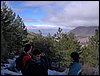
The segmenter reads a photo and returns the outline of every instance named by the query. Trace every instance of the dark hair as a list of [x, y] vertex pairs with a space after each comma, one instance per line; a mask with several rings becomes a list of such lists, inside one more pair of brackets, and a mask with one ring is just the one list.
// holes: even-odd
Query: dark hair
[[26, 44], [24, 50], [26, 52], [28, 52], [30, 49], [32, 45], [30, 44]]
[[71, 59], [72, 57], [74, 61], [79, 62], [79, 54], [76, 52], [72, 52], [71, 55]]
[[39, 49], [36, 49], [32, 50], [32, 55], [36, 55], [34, 56], [41, 54], [41, 51]]

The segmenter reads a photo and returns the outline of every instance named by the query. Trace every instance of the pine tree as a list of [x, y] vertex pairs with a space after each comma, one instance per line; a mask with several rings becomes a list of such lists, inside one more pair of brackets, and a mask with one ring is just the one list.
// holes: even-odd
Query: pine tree
[[83, 50], [82, 57], [83, 62], [86, 64], [86, 63], [92, 66], [98, 66], [99, 64], [99, 27], [97, 30], [96, 28], [95, 35], [91, 37], [89, 37], [89, 41], [86, 46], [85, 46], [81, 49]]
[[[5, 40], [7, 46], [6, 47], [7, 47], [6, 50], [7, 52], [11, 52], [15, 50], [15, 48], [19, 49], [23, 47], [22, 46], [23, 44], [24, 46], [23, 41], [27, 36], [27, 30], [22, 20], [18, 15], [16, 18], [16, 14], [11, 10], [12, 9], [8, 7], [4, 1], [2, 1], [1, 4], [1, 29], [2, 33], [1, 31], [2, 35], [2, 38], [4, 38], [4, 42]], [[5, 46], [2, 45], [2, 48], [4, 48]]]
[[[6, 4], [4, 3], [6, 2], [2, 2], [1, 11], [1, 23], [2, 29], [2, 33], [7, 44], [8, 45], [12, 45], [9, 43], [13, 43], [11, 41], [11, 37], [12, 33], [10, 32], [12, 32], [11, 28], [13, 21], [15, 17], [15, 15], [10, 8], [8, 8]], [[7, 46], [7, 48], [12, 48], [9, 46]], [[8, 49], [7, 49], [7, 50], [11, 51]]]
[[[79, 42], [76, 39], [73, 33], [66, 34], [62, 33], [62, 29], [60, 30], [60, 28], [59, 27], [55, 38], [54, 39], [56, 41], [54, 42], [55, 50], [56, 51], [55, 57], [56, 61], [59, 63], [59, 68], [60, 66], [65, 66], [65, 65], [68, 66], [70, 64], [70, 54], [71, 54], [71, 52], [73, 52], [73, 51], [80, 51], [80, 45], [79, 45]], [[55, 39], [56, 38], [56, 39]]]

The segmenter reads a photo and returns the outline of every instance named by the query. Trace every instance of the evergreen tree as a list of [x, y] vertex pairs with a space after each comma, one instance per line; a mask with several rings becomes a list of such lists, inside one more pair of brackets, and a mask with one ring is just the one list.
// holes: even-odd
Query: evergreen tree
[[85, 46], [81, 49], [83, 50], [82, 57], [83, 62], [86, 64], [86, 63], [92, 66], [98, 66], [99, 64], [99, 27], [97, 30], [96, 28], [95, 35], [91, 37], [89, 37], [89, 41], [86, 46]]
[[[5, 49], [6, 51], [4, 52], [13, 52], [16, 48], [20, 50], [22, 47], [23, 44], [24, 46], [23, 40], [27, 38], [27, 30], [22, 20], [18, 15], [16, 18], [16, 14], [11, 10], [12, 9], [8, 7], [4, 1], [2, 1], [1, 4], [1, 29], [2, 33], [1, 31], [2, 38], [5, 40], [1, 40], [1, 43], [5, 43], [7, 48]], [[2, 49], [3, 48], [6, 46], [2, 45]]]
[[59, 64], [59, 68], [61, 66], [69, 66], [70, 62], [70, 56], [71, 52], [76, 51], [80, 51], [80, 47], [79, 43], [76, 39], [73, 33], [66, 34], [62, 33], [62, 28], [61, 31], [59, 27], [58, 30], [58, 31], [56, 35], [55, 36], [54, 40], [55, 40], [54, 44], [56, 53], [55, 56], [56, 60]]

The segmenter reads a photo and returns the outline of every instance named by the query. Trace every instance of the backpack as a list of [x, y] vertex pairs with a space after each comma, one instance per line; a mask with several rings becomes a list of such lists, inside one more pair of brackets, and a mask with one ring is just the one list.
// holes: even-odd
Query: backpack
[[23, 59], [24, 55], [22, 55], [16, 59], [16, 68], [18, 71], [22, 70], [23, 66]]

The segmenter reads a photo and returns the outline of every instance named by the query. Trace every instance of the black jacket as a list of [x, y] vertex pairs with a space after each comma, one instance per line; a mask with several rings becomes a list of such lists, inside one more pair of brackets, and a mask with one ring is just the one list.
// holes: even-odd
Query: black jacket
[[48, 75], [48, 65], [47, 67], [46, 63], [44, 59], [41, 59], [39, 63], [34, 60], [30, 59], [31, 60], [28, 60], [22, 72], [24, 76], [25, 75], [35, 75], [44, 76]]

